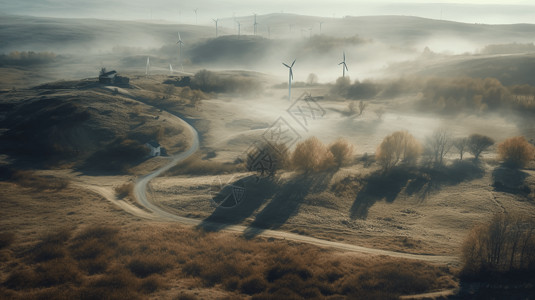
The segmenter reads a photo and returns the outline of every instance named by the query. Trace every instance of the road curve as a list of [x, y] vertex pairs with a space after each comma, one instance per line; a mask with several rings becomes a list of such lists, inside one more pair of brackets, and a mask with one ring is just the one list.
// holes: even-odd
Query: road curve
[[[178, 163], [186, 159], [197, 151], [200, 145], [198, 133], [190, 124], [181, 119], [184, 124], [193, 135], [193, 144], [184, 152], [173, 156], [169, 163], [153, 172], [138, 179], [134, 187], [134, 195], [137, 202], [150, 212], [150, 219], [179, 222], [185, 224], [195, 226], [200, 225], [203, 221], [197, 219], [178, 216], [162, 209], [150, 201], [147, 196], [147, 187], [149, 182], [169, 169]], [[355, 245], [325, 240], [316, 238], [282, 231], [258, 229], [259, 236], [290, 240], [344, 251], [364, 253], [376, 255], [382, 255], [400, 258], [424, 261], [445, 264], [459, 264], [459, 258], [452, 256], [418, 255], [364, 247]], [[252, 229], [252, 228], [240, 225], [229, 225], [223, 230], [232, 232], [243, 233]], [[147, 214], [137, 216], [147, 218]], [[205, 220], [204, 225], [209, 225]]]

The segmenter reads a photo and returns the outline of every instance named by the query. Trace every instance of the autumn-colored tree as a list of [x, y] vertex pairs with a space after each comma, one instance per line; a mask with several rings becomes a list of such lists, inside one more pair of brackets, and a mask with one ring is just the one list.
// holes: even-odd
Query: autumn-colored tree
[[525, 166], [528, 162], [535, 158], [535, 147], [528, 142], [523, 136], [518, 136], [507, 139], [503, 142], [498, 145], [498, 152], [501, 160], [506, 164], [512, 167], [521, 167]]
[[326, 170], [334, 166], [335, 163], [333, 155], [325, 145], [316, 137], [312, 137], [297, 144], [292, 156], [292, 164], [295, 169], [302, 172], [307, 173], [317, 172]]
[[338, 168], [347, 163], [349, 163], [352, 157], [354, 149], [353, 145], [352, 145], [344, 139], [339, 139], [329, 145], [329, 149], [333, 156], [335, 164], [336, 164]]
[[385, 171], [390, 169], [401, 162], [408, 164], [415, 164], [422, 151], [422, 148], [420, 144], [411, 134], [406, 131], [398, 131], [384, 138], [376, 152], [376, 161], [382, 166]]

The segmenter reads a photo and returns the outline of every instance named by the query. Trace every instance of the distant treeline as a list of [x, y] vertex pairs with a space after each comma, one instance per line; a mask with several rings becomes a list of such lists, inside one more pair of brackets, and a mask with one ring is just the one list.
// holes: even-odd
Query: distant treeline
[[0, 54], [0, 66], [27, 66], [50, 63], [54, 61], [57, 57], [54, 53], [50, 52], [17, 51], [16, 51], [14, 51], [8, 54]]
[[443, 113], [454, 113], [465, 112], [474, 113], [500, 109], [513, 109], [535, 111], [535, 87], [528, 85], [522, 85], [504, 86], [499, 80], [492, 78], [472, 78], [468, 77], [456, 78], [404, 78], [388, 81], [354, 81], [353, 83], [347, 78], [339, 78], [331, 88], [330, 92], [332, 96], [358, 100], [363, 100], [377, 98], [391, 98], [404, 96], [417, 95], [419, 108], [429, 111], [435, 111]]

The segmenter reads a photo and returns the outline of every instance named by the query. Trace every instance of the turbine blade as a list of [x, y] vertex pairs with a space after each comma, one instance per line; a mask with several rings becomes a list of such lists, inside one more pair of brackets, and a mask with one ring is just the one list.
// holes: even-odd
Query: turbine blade
[[347, 71], [349, 71], [347, 66], [344, 62], [344, 66]]
[[345, 57], [345, 52], [343, 52], [343, 59], [345, 63], [346, 57], [345, 59], [346, 55]]
[[288, 68], [292, 68], [290, 66], [284, 63], [281, 63]]
[[293, 67], [296, 61], [296, 59], [294, 59], [293, 63], [292, 61], [291, 67]]

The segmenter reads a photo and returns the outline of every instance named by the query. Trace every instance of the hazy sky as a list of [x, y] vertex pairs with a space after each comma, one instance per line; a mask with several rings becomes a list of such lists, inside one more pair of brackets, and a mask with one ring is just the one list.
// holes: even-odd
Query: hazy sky
[[277, 0], [263, 1], [251, 0], [247, 1], [231, 0], [218, 1], [214, 0], [146, 0], [140, 1], [120, 0], [0, 0], [0, 12], [12, 14], [19, 14], [56, 17], [83, 17], [128, 20], [165, 20], [173, 22], [196, 23], [196, 17], [193, 10], [197, 8], [197, 19], [199, 24], [205, 24], [210, 22], [211, 18], [225, 18], [235, 16], [246, 16], [254, 13], [261, 14], [275, 13], [279, 12], [340, 18], [348, 15], [353, 16], [378, 15], [408, 15], [473, 23], [535, 23], [535, 6], [532, 0], [501, 1], [477, 0], [464, 1], [460, 4], [456, 1], [443, 0], [439, 3], [432, 3], [428, 1], [416, 1], [386, 0], [382, 1], [346, 0]]

